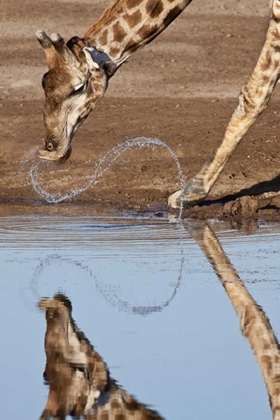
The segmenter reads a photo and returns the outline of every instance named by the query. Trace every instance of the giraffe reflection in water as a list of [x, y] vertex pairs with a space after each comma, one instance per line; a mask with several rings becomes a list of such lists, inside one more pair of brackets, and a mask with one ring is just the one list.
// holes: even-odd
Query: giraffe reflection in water
[[88, 420], [123, 420], [127, 419], [148, 420], [163, 420], [157, 412], [138, 402], [135, 398], [124, 391], [111, 377], [106, 364], [91, 344], [82, 331], [80, 331], [72, 317], [72, 306], [70, 301], [64, 294], [57, 294], [51, 299], [42, 299], [39, 303], [39, 308], [45, 311], [47, 327], [45, 337], [46, 364], [44, 378], [49, 386], [49, 393], [47, 403], [40, 418], [42, 420], [52, 419], [57, 420], [64, 420], [68, 414], [74, 418], [84, 418]]
[[254, 353], [266, 385], [273, 417], [274, 420], [280, 420], [280, 347], [269, 320], [265, 313], [250, 294], [226, 255], [218, 239], [207, 222], [191, 222], [186, 224], [187, 229], [191, 235], [195, 240], [211, 264], [216, 274], [221, 281], [224, 288], [240, 320], [240, 328], [243, 336], [247, 338]]
[[[147, 420], [151, 419], [158, 420], [163, 419], [157, 412], [138, 402], [135, 398], [124, 391], [111, 377], [105, 362], [76, 325], [72, 317], [72, 304], [63, 294], [56, 294], [52, 300], [42, 299], [38, 306], [46, 312], [47, 327], [45, 336], [46, 366], [44, 376], [49, 386], [49, 394], [46, 406], [41, 416], [42, 420], [52, 419], [61, 420], [67, 416], [80, 417], [90, 420]], [[266, 314], [249, 293], [222, 248], [216, 235], [206, 222], [186, 223], [187, 229], [198, 244], [213, 267], [225, 290], [240, 320], [241, 333], [247, 338], [259, 364], [267, 389], [274, 420], [280, 420], [280, 347]]]

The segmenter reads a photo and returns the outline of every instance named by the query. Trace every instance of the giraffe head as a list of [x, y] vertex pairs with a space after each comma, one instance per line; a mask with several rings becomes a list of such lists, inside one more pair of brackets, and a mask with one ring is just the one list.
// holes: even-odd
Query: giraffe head
[[42, 31], [37, 31], [36, 36], [45, 52], [49, 71], [45, 73], [42, 80], [42, 85], [45, 93], [44, 120], [46, 131], [45, 149], [39, 151], [39, 157], [45, 159], [63, 162], [71, 155], [71, 141], [76, 131], [87, 117], [96, 104], [103, 96], [107, 88], [108, 79], [112, 72], [113, 64], [105, 53], [100, 52], [94, 48], [89, 47], [86, 41], [78, 37], [73, 37], [66, 43], [59, 34], [52, 34], [50, 38]]

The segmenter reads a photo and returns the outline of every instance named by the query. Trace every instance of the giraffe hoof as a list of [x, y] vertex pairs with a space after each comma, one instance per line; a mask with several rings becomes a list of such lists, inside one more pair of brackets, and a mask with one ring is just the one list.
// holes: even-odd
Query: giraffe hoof
[[202, 201], [207, 197], [207, 193], [198, 183], [195, 179], [189, 181], [189, 182], [183, 191], [179, 190], [170, 195], [168, 199], [168, 208], [178, 209], [182, 207], [184, 208], [188, 208], [200, 203]]
[[[180, 199], [182, 192], [181, 190], [175, 192], [168, 197], [168, 206], [169, 208], [173, 208], [175, 209], [180, 208]], [[178, 202], [179, 204], [179, 205], [177, 204]]]
[[171, 208], [176, 209], [180, 209], [181, 207], [185, 208], [189, 208], [195, 206], [195, 205], [200, 203], [204, 198], [190, 199], [190, 197], [186, 195], [180, 190], [178, 190], [168, 197], [168, 207]]

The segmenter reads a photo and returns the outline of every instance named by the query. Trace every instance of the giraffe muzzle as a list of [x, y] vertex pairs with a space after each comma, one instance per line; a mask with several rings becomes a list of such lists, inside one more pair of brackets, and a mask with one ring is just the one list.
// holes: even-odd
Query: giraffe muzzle
[[61, 150], [51, 151], [44, 149], [39, 150], [38, 155], [39, 158], [47, 160], [55, 161], [59, 163], [64, 163], [70, 156], [72, 152], [72, 150], [71, 146], [66, 150]]

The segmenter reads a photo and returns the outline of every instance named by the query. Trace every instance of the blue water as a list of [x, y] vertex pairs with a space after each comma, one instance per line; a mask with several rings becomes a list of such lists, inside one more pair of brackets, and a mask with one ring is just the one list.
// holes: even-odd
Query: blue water
[[[209, 261], [187, 230], [181, 231], [173, 219], [77, 217], [41, 216], [2, 217], [0, 225], [0, 353], [0, 381], [2, 418], [38, 419], [47, 400], [48, 387], [44, 385], [42, 376], [45, 365], [44, 341], [45, 327], [44, 314], [38, 311], [37, 304], [41, 297], [51, 297], [60, 290], [72, 301], [74, 320], [107, 363], [111, 374], [125, 390], [142, 402], [156, 409], [163, 418], [172, 420], [199, 419], [261, 419], [272, 418], [266, 388], [259, 367], [248, 342], [241, 334], [237, 315]], [[245, 236], [221, 223], [211, 223], [212, 227], [229, 259], [250, 293], [269, 318], [276, 337], [280, 337], [279, 307], [280, 287], [279, 273], [280, 225], [261, 226], [254, 235]]]

